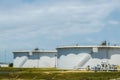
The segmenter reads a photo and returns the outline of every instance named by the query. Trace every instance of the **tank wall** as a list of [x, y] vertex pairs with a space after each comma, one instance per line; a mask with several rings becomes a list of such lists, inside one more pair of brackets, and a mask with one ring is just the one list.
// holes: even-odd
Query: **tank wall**
[[86, 48], [80, 48], [82, 49], [78, 48], [72, 48], [74, 49], [70, 48], [63, 48], [65, 49], [60, 49], [56, 50], [58, 51], [58, 57], [57, 55], [58, 59], [61, 55], [65, 55], [65, 56], [69, 54], [70, 53], [78, 54], [81, 53], [91, 53], [92, 49], [90, 48], [84, 49]]
[[86, 49], [84, 48], [78, 49], [80, 48], [68, 49], [64, 48], [66, 49], [58, 49], [58, 57], [57, 55], [58, 59], [58, 62], [57, 67], [63, 69], [73, 69], [77, 68], [80, 63], [81, 59], [79, 59], [83, 57], [87, 54], [91, 55], [89, 54], [91, 54], [91, 50], [93, 49], [89, 48]]
[[96, 53], [92, 54], [92, 58], [83, 66], [85, 67], [89, 66], [88, 65], [92, 67], [96, 66], [97, 65], [101, 65], [102, 62], [104, 62], [111, 65], [120, 65], [120, 61], [119, 63], [120, 59], [120, 49], [118, 48], [100, 48], [98, 52], [99, 53]]
[[28, 54], [30, 53], [26, 52], [21, 52], [23, 53], [17, 52], [19, 53], [14, 53], [14, 57], [13, 64], [14, 67], [21, 67], [23, 62], [24, 62], [24, 60], [28, 58]]
[[56, 59], [57, 60], [56, 57], [57, 57], [56, 54], [57, 53], [40, 53], [39, 56], [39, 67], [48, 67], [46, 68], [56, 67], [56, 61], [57, 63]]
[[94, 53], [92, 52], [92, 48], [76, 48], [78, 49], [72, 48], [70, 49], [69, 47], [68, 49], [66, 48], [64, 49], [63, 47], [62, 49], [58, 49], [58, 68], [65, 69], [74, 69], [77, 64], [78, 66], [78, 63], [83, 63], [79, 60], [82, 60], [80, 59], [84, 57], [81, 57], [81, 54], [86, 53], [84, 54], [89, 54], [90, 56], [89, 61], [87, 58], [87, 61], [85, 61], [83, 66], [79, 67], [82, 68], [86, 68], [89, 64], [89, 66], [93, 67], [97, 65], [103, 63], [101, 62], [105, 62], [109, 64], [120, 65], [120, 49], [118, 48], [98, 48], [98, 52]]
[[109, 58], [110, 56], [109, 62], [110, 64], [119, 65], [120, 67], [120, 49], [110, 49], [109, 54]]
[[15, 53], [14, 57], [15, 55], [14, 62], [14, 67], [18, 67], [31, 68], [39, 68], [37, 67], [41, 68], [45, 68], [45, 67], [49, 68], [56, 67], [56, 61], [57, 63], [56, 59], [57, 61], [56, 57], [56, 53], [47, 53], [43, 52], [42, 54], [42, 52], [38, 53], [39, 52], [35, 53], [36, 52], [32, 53], [32, 55], [27, 54], [22, 52], [23, 53]]
[[21, 57], [26, 56], [27, 57], [29, 53], [30, 52], [21, 52], [23, 53], [19, 52], [15, 52], [17, 53], [14, 53], [14, 59], [18, 57]]

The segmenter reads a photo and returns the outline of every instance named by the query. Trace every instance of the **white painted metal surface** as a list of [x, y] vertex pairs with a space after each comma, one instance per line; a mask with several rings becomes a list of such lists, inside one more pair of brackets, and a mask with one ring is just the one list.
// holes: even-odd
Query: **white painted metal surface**
[[43, 51], [39, 50], [40, 51], [36, 50], [38, 51], [20, 51], [22, 52], [18, 51], [13, 52], [14, 54], [14, 67], [18, 67], [31, 68], [49, 68], [56, 67], [56, 61], [57, 63], [56, 59], [57, 61], [56, 56], [57, 52], [56, 51], [52, 51], [44, 50], [45, 51], [41, 50]]
[[58, 68], [63, 69], [74, 69], [83, 68], [87, 68], [89, 65], [91, 68], [97, 65], [101, 65], [102, 62], [107, 63], [105, 64], [118, 65], [120, 66], [120, 46], [75, 46], [77, 47], [73, 46], [67, 46], [65, 47], [66, 46], [57, 48], [58, 52]]

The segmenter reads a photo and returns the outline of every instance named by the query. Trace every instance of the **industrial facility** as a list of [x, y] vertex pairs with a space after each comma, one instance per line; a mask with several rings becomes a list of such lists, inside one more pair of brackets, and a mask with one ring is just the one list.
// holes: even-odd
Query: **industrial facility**
[[108, 70], [112, 70], [116, 68], [116, 66], [120, 66], [120, 46], [110, 46], [106, 45], [92, 46], [81, 46], [75, 45], [77, 46], [64, 46], [56, 48], [56, 50], [39, 50], [25, 51], [14, 51], [14, 67], [25, 68], [50, 68], [67, 69], [91, 69]]

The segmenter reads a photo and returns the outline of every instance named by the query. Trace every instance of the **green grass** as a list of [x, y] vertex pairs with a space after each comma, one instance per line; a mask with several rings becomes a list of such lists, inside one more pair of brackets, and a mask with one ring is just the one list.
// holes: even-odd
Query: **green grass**
[[[3, 71], [7, 72], [5, 73], [0, 73], [0, 80], [2, 79], [6, 79], [11, 80], [16, 79], [31, 80], [107, 80], [116, 78], [120, 78], [120, 72], [69, 72], [53, 68], [0, 68], [0, 72]], [[8, 72], [10, 73], [7, 73]]]

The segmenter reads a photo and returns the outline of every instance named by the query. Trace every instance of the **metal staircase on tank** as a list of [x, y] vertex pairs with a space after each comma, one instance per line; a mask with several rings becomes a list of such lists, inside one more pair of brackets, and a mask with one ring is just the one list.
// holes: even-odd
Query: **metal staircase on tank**
[[19, 66], [19, 67], [23, 67], [23, 66], [26, 62], [27, 61], [27, 57], [24, 57], [21, 62]]
[[85, 66], [83, 65], [89, 61], [91, 57], [90, 54], [82, 54], [82, 57], [81, 55], [80, 60], [76, 67], [76, 69], [78, 69], [82, 67], [83, 66]]

